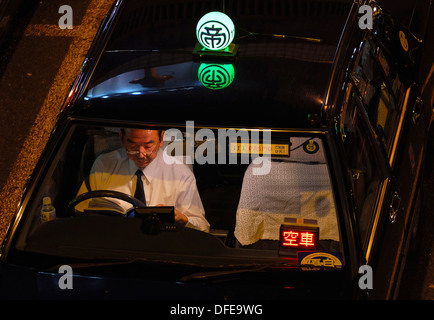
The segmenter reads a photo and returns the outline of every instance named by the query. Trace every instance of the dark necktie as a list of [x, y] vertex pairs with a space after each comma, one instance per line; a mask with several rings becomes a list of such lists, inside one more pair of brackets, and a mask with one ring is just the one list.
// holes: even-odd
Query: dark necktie
[[137, 179], [136, 188], [135, 192], [134, 197], [142, 201], [146, 206], [146, 201], [142, 179], [143, 174], [142, 170], [138, 169], [136, 172]]

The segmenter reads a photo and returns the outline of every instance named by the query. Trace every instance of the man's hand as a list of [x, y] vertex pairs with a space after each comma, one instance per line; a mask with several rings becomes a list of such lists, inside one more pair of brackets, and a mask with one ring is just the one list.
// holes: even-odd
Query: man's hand
[[177, 210], [175, 208], [175, 222], [181, 224], [181, 225], [185, 225], [187, 224], [188, 220], [187, 216], [186, 216]]
[[[175, 222], [181, 225], [186, 225], [188, 221], [188, 218], [184, 214], [179, 211], [175, 209], [174, 211], [175, 213]], [[157, 206], [165, 206], [167, 205], [160, 204]]]

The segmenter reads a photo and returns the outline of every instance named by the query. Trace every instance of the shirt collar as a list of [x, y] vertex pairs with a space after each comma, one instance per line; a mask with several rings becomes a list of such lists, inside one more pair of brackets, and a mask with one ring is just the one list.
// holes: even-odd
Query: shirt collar
[[[147, 179], [149, 183], [151, 182], [152, 178], [157, 176], [161, 167], [160, 162], [163, 156], [163, 150], [164, 149], [160, 148], [157, 154], [157, 155], [150, 164], [143, 169], [142, 170], [146, 179]], [[132, 180], [135, 176], [135, 174], [138, 169], [138, 168], [134, 162], [134, 161], [128, 158], [129, 164], [129, 172], [131, 176]]]

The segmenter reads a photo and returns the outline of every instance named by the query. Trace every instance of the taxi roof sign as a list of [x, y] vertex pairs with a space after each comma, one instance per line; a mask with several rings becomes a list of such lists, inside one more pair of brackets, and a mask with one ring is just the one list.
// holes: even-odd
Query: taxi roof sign
[[193, 52], [194, 57], [211, 57], [228, 58], [235, 57], [237, 52], [238, 46], [232, 43], [235, 35], [235, 27], [233, 22], [230, 17], [223, 13], [218, 11], [213, 11], [204, 15], [198, 22], [196, 28], [196, 35], [198, 42]]
[[234, 38], [235, 34], [235, 28], [233, 23], [229, 16], [221, 12], [215, 11], [206, 14], [200, 19], [196, 27], [196, 35], [199, 42], [203, 47], [209, 50], [223, 50], [227, 48], [232, 42]]

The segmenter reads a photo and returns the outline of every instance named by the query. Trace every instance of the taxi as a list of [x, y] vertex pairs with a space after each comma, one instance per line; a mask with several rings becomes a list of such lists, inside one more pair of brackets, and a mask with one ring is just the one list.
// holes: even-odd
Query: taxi
[[[0, 297], [12, 298], [71, 299], [389, 299], [397, 296], [400, 276], [420, 212], [422, 174], [432, 110], [421, 101], [415, 81], [421, 42], [379, 7], [371, 3], [373, 28], [360, 27], [362, 1], [294, 2], [236, 1], [232, 2], [200, 1], [185, 2], [118, 0], [106, 16], [60, 112], [56, 126], [25, 190], [0, 252]], [[133, 192], [136, 177], [118, 163], [132, 166], [134, 157], [152, 156], [189, 179], [188, 189], [182, 181], [145, 173], [145, 200], [138, 199]], [[158, 130], [158, 143], [148, 146], [137, 145], [125, 138], [127, 130]], [[161, 204], [156, 199], [164, 198], [166, 188], [177, 194]], [[100, 169], [107, 159], [115, 161], [110, 170]], [[188, 223], [178, 223], [177, 212], [185, 213]], [[192, 192], [199, 202], [184, 204]], [[164, 188], [153, 188], [158, 181]], [[46, 208], [50, 202], [55, 210]]]

